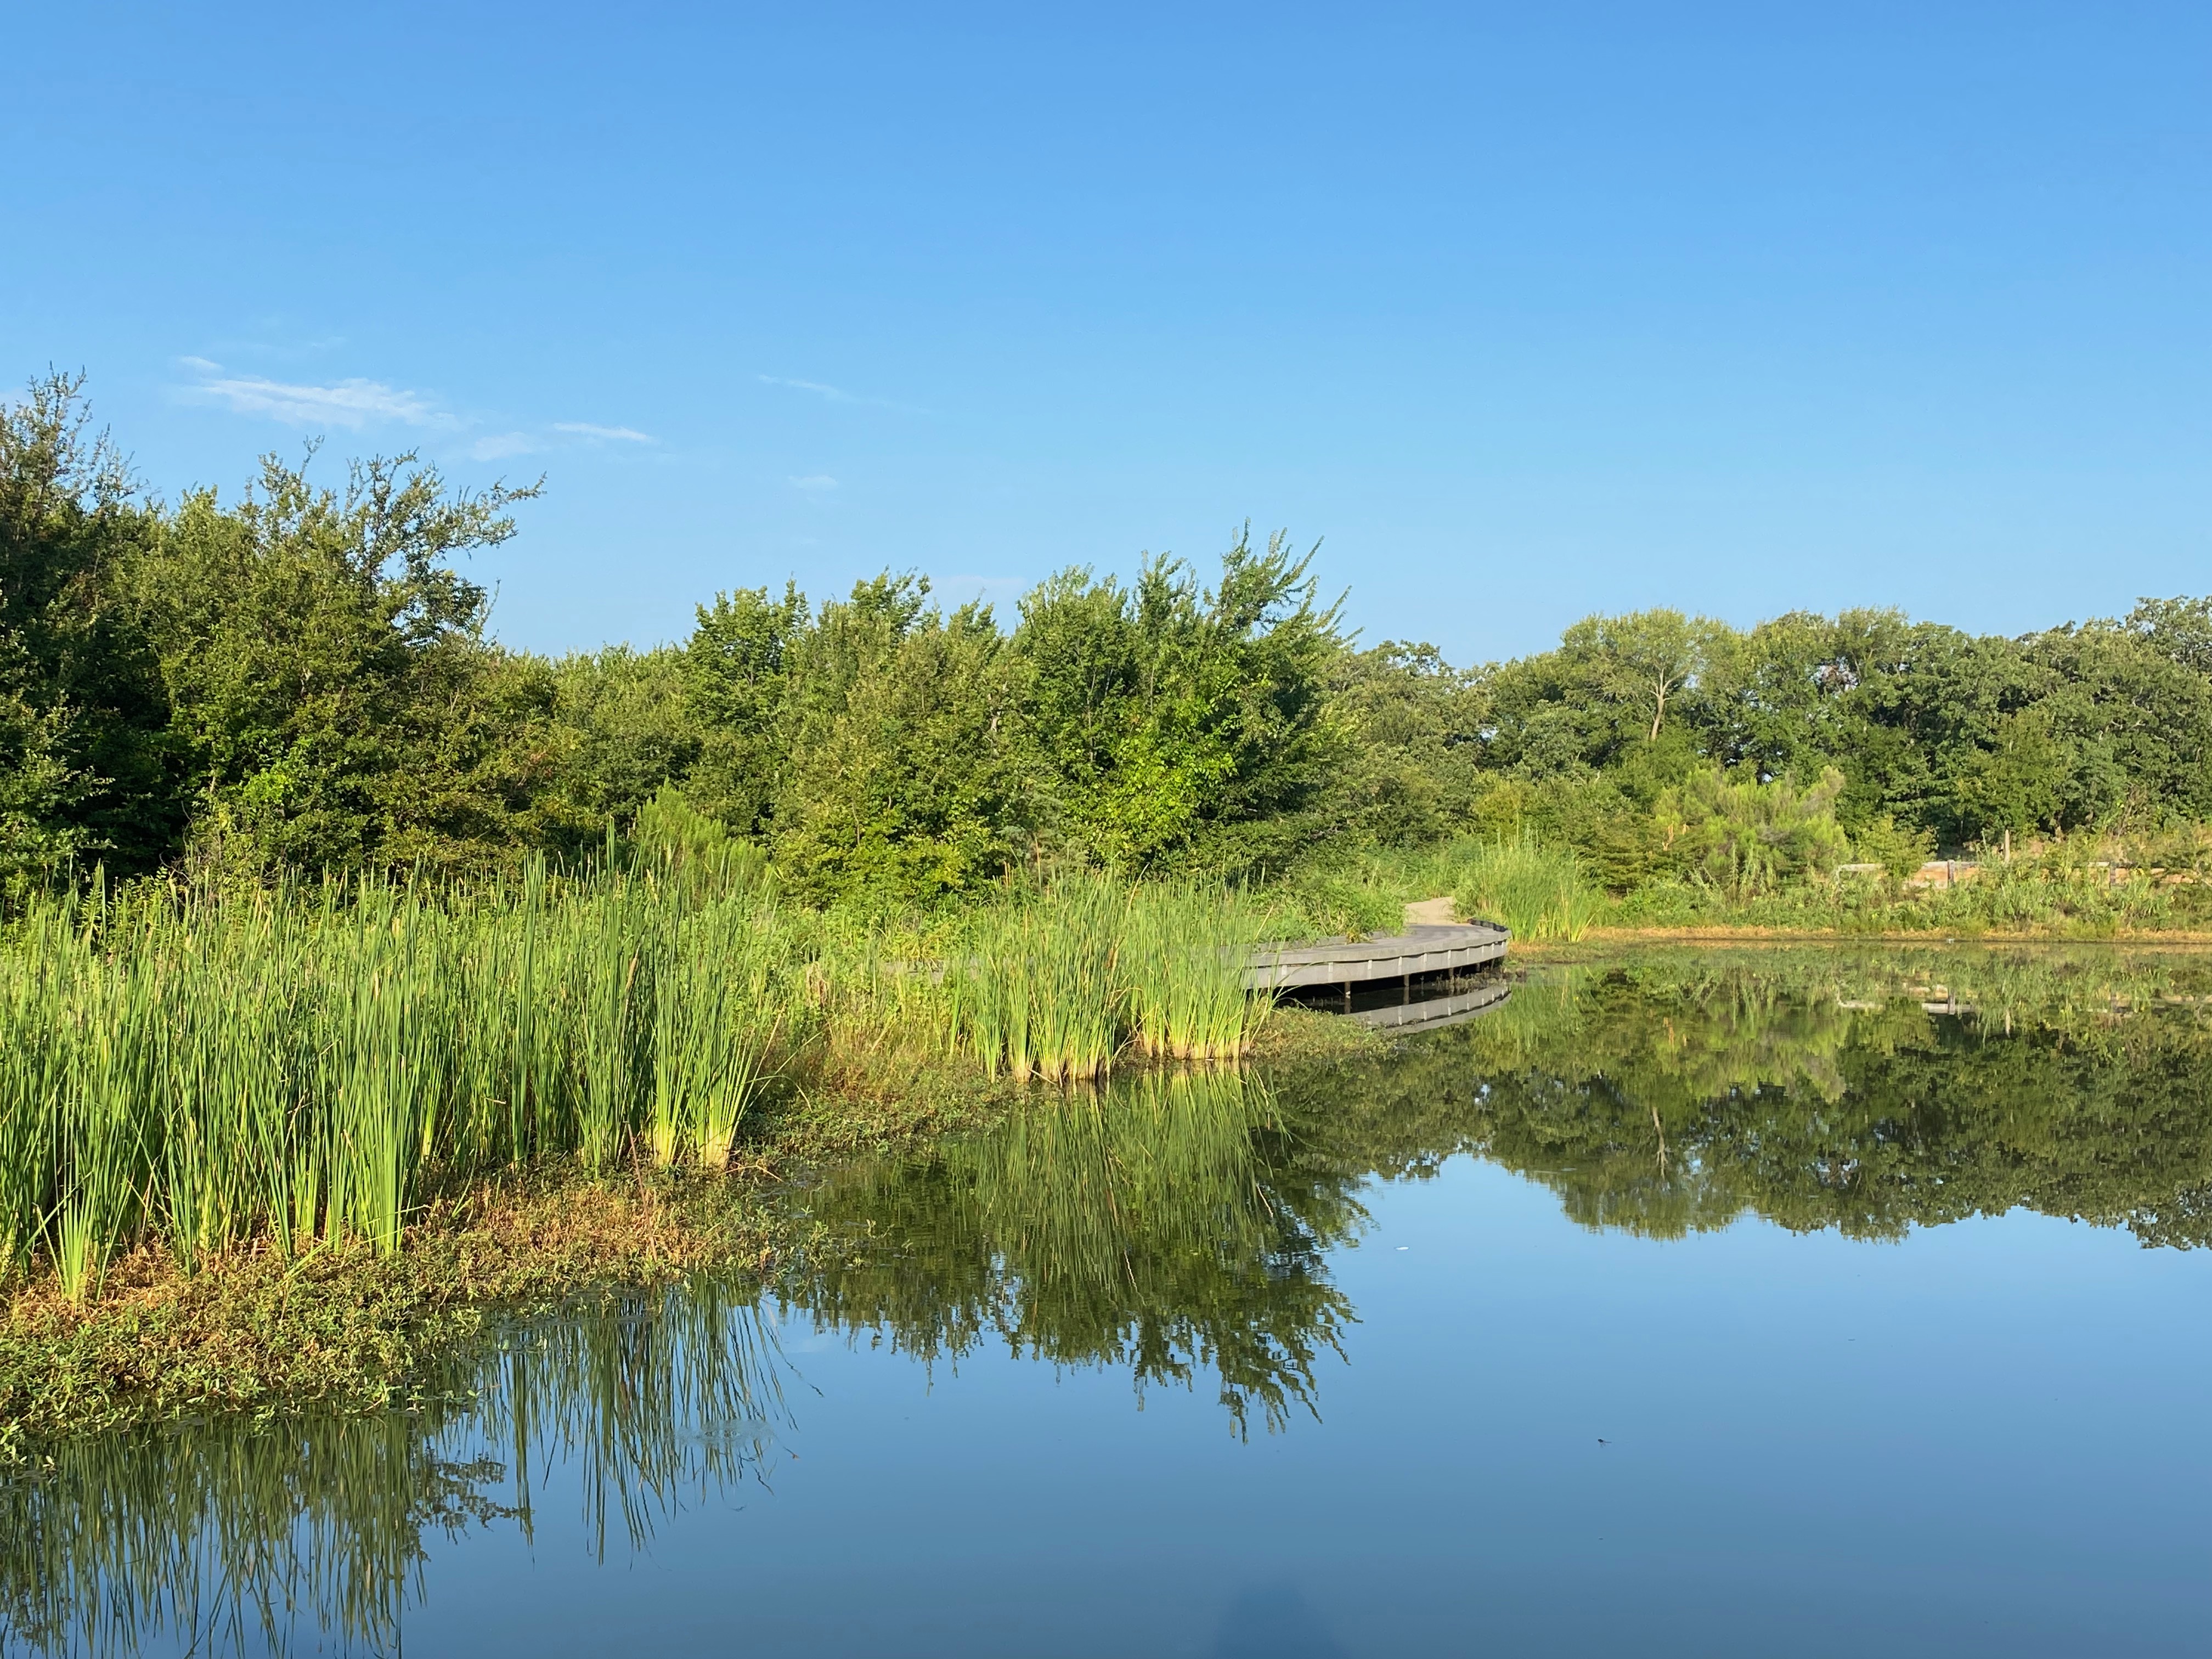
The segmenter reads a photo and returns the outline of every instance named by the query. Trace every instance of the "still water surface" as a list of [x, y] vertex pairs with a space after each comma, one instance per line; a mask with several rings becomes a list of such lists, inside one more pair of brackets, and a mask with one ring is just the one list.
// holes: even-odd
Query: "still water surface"
[[2185, 957], [1928, 955], [1647, 956], [1537, 975], [1491, 1013], [1368, 1062], [1291, 1074], [1131, 1079], [1101, 1097], [1047, 1096], [998, 1133], [919, 1160], [842, 1170], [803, 1196], [823, 1242], [774, 1293], [702, 1282], [611, 1317], [550, 1322], [466, 1363], [472, 1407], [255, 1434], [235, 1424], [64, 1447], [48, 1479], [4, 1491], [0, 1633], [9, 1652], [1104, 1656], [2203, 1654], [2212, 1644], [2212, 966]]

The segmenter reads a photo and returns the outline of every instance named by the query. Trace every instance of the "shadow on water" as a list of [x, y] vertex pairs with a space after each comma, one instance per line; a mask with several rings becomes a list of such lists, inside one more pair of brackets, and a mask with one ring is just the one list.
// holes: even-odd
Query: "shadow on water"
[[[1285, 1430], [1320, 1407], [1316, 1364], [1340, 1347], [1357, 1313], [1328, 1264], [1368, 1223], [1360, 1198], [1376, 1179], [1423, 1179], [1464, 1152], [1544, 1183], [1581, 1224], [1670, 1238], [1757, 1215], [1790, 1229], [1875, 1238], [2020, 1206], [2130, 1231], [2148, 1247], [2212, 1243], [2212, 968], [2201, 960], [2052, 954], [1659, 953], [1533, 975], [1484, 1017], [1354, 1062], [1266, 1078], [1226, 1071], [1138, 1074], [1100, 1092], [1044, 1092], [999, 1131], [915, 1158], [844, 1167], [800, 1197], [824, 1243], [767, 1291], [790, 1319], [949, 1366], [981, 1350], [1127, 1374], [1135, 1388], [1212, 1388], [1232, 1432]], [[702, 1281], [617, 1310], [520, 1330], [426, 1382], [422, 1411], [258, 1427], [232, 1419], [53, 1445], [35, 1474], [0, 1486], [0, 1651], [393, 1651], [432, 1551], [487, 1527], [532, 1528], [545, 1469], [578, 1482], [586, 1534], [602, 1553], [644, 1549], [675, 1510], [762, 1477], [784, 1415], [781, 1363], [760, 1285]], [[1234, 1598], [1213, 1640], [1218, 1655], [1340, 1652], [1295, 1588], [1261, 1584]]]

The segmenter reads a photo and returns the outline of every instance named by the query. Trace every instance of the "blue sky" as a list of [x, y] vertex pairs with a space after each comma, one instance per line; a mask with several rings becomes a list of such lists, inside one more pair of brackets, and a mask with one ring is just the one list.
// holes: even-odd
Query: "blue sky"
[[17, 7], [0, 76], [0, 381], [76, 368], [151, 486], [243, 483], [258, 453], [327, 434], [326, 457], [418, 447], [461, 483], [547, 475], [515, 543], [479, 560], [504, 639], [547, 650], [677, 637], [714, 589], [796, 579], [818, 594], [888, 565], [1001, 601], [1065, 563], [1127, 570], [1146, 548], [1211, 562], [1242, 520], [1324, 542], [1318, 568], [1367, 638], [1427, 638], [1462, 662], [1539, 648], [1578, 614], [1666, 602], [1744, 623], [1790, 608], [1878, 605], [2008, 633], [2212, 584], [2212, 8], [1891, 5], [1117, 8]]

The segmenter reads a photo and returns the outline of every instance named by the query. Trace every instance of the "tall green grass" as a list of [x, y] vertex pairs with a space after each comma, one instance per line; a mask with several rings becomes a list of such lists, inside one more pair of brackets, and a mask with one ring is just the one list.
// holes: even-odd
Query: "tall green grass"
[[480, 887], [434, 896], [389, 881], [239, 893], [152, 885], [115, 896], [99, 887], [40, 902], [0, 936], [0, 1273], [46, 1264], [74, 1299], [94, 1296], [118, 1252], [159, 1241], [185, 1268], [253, 1237], [289, 1250], [309, 1240], [361, 1237], [394, 1251], [435, 1184], [557, 1155], [602, 1173], [635, 1159], [715, 1170], [729, 1164], [746, 1118], [773, 1079], [804, 1066], [875, 1065], [895, 1050], [971, 1055], [990, 1075], [1064, 1083], [1101, 1076], [1121, 1054], [1229, 1060], [1246, 1050], [1266, 1005], [1244, 997], [1239, 971], [1255, 926], [1235, 895], [1193, 887], [1132, 888], [1097, 876], [1075, 875], [962, 917], [897, 924], [785, 908], [755, 865], [723, 850], [556, 876], [538, 866]]
[[1122, 978], [1127, 988], [1128, 1018], [1137, 1045], [1146, 1054], [1200, 1060], [1234, 1060], [1245, 1053], [1270, 1002], [1247, 996], [1243, 984], [1244, 966], [1267, 929], [1263, 915], [1225, 890], [1189, 884], [1162, 884], [1134, 890], [1122, 918]]
[[1568, 849], [1539, 846], [1533, 839], [1524, 837], [1477, 845], [1463, 856], [1455, 890], [1455, 902], [1462, 915], [1498, 921], [1510, 927], [1516, 939], [1529, 942], [1580, 939], [1603, 912], [1604, 896], [1587, 878], [1576, 854]]
[[1064, 876], [1039, 892], [979, 914], [958, 940], [944, 976], [954, 1032], [993, 1074], [1069, 1083], [1103, 1076], [1126, 1046], [1152, 1057], [1232, 1060], [1248, 1050], [1268, 1005], [1245, 994], [1242, 974], [1251, 946], [1261, 932], [1257, 912], [1227, 890], [1182, 884], [1127, 887], [1093, 874]]
[[0, 1256], [9, 1267], [48, 1260], [71, 1297], [87, 1297], [118, 1249], [160, 1238], [185, 1267], [246, 1238], [362, 1236], [396, 1250], [429, 1175], [469, 1174], [565, 1152], [603, 1170], [641, 1148], [662, 1162], [726, 1163], [743, 1116], [767, 1079], [809, 1036], [801, 950], [769, 897], [744, 892], [703, 899], [680, 885], [622, 873], [555, 883], [536, 870], [513, 883], [432, 902], [401, 885], [232, 896], [151, 890], [117, 902], [97, 891], [38, 908], [0, 942]]

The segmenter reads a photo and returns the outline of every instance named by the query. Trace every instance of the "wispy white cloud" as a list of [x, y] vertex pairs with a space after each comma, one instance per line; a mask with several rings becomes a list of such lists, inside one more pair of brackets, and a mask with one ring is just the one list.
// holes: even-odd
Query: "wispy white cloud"
[[659, 441], [655, 436], [628, 427], [603, 425], [588, 422], [554, 422], [553, 431], [602, 441], [649, 444], [654, 444]]
[[349, 378], [323, 384], [289, 381], [232, 370], [204, 356], [178, 357], [175, 363], [191, 378], [175, 390], [184, 398], [302, 427], [355, 431], [377, 426], [397, 424], [447, 434], [448, 441], [473, 460], [493, 461], [580, 444], [658, 445], [659, 438], [635, 428], [586, 422], [562, 422], [517, 429], [486, 432], [482, 416], [457, 415], [425, 393], [366, 378]]
[[787, 481], [793, 487], [810, 495], [823, 495], [839, 488], [836, 477], [823, 474], [799, 477], [791, 477]]
[[831, 384], [805, 380], [763, 374], [755, 376], [759, 384], [803, 392], [830, 403], [886, 409], [909, 414], [929, 414], [928, 410], [883, 398], [854, 393]]
[[369, 379], [350, 378], [326, 385], [281, 382], [261, 376], [225, 373], [221, 365], [202, 358], [185, 358], [181, 364], [200, 378], [185, 391], [191, 395], [244, 414], [265, 416], [290, 424], [359, 430], [371, 425], [394, 422], [427, 428], [452, 429], [461, 422], [423, 394]]
[[824, 383], [763, 374], [758, 374], [756, 379], [762, 384], [785, 387], [810, 392], [831, 402], [856, 403], [863, 400], [840, 388]]
[[510, 432], [481, 438], [471, 445], [469, 453], [477, 460], [491, 460], [533, 453], [544, 447], [540, 441], [526, 433]]

